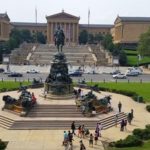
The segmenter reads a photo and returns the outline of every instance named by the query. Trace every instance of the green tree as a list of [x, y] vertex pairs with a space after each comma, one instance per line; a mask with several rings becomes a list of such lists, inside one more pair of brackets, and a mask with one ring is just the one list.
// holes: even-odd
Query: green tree
[[17, 48], [23, 41], [22, 42], [21, 32], [20, 31], [16, 29], [12, 29], [10, 34], [10, 38], [11, 38], [15, 39], [17, 43]]
[[97, 33], [99, 34], [96, 34], [94, 38], [95, 42], [101, 42], [103, 39], [104, 38], [102, 34], [101, 33]]
[[21, 30], [20, 33], [22, 41], [23, 43], [25, 41], [29, 43], [33, 41], [33, 38], [30, 31], [25, 29], [26, 30]]
[[90, 33], [88, 36], [88, 42], [92, 44], [93, 42], [94, 44], [94, 35]]
[[46, 39], [45, 35], [41, 32], [38, 32], [33, 35], [34, 42], [39, 42], [37, 43], [45, 44], [46, 43]]
[[114, 48], [113, 39], [112, 35], [110, 34], [106, 34], [104, 37], [103, 41], [102, 42], [103, 47], [111, 52], [112, 52]]
[[122, 50], [121, 49], [119, 56], [119, 63], [121, 66], [125, 66], [127, 63], [127, 58], [126, 53]]
[[79, 44], [86, 44], [88, 40], [88, 32], [85, 30], [84, 30], [80, 32], [79, 37]]
[[145, 33], [141, 34], [138, 46], [138, 50], [141, 55], [144, 56], [150, 56], [150, 27], [149, 30]]

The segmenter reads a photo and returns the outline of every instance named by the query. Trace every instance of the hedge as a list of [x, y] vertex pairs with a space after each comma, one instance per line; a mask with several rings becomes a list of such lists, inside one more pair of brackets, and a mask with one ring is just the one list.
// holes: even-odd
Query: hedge
[[150, 112], [150, 105], [147, 105], [146, 108], [147, 111]]

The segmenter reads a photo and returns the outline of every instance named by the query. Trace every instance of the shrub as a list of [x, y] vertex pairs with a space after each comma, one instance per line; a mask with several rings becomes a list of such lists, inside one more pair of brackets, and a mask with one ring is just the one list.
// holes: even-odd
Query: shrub
[[133, 130], [133, 135], [143, 140], [146, 140], [150, 139], [150, 126], [146, 126], [148, 127], [145, 129], [137, 129]]
[[6, 148], [7, 144], [6, 142], [1, 141], [1, 138], [0, 140], [0, 150], [4, 150]]
[[143, 141], [135, 136], [133, 135], [129, 135], [126, 139], [122, 140], [122, 139], [118, 141], [115, 143], [115, 147], [121, 148], [122, 147], [128, 147], [141, 146], [143, 143]]
[[[147, 111], [150, 112], [150, 105], [147, 105], [146, 108]], [[149, 126], [150, 126], [150, 125], [149, 124]]]
[[147, 130], [148, 128], [150, 131], [150, 124], [149, 124], [145, 126]]

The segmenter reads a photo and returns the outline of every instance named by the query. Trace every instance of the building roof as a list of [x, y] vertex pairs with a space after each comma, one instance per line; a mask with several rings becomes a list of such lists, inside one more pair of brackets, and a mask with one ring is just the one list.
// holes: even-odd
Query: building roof
[[115, 21], [115, 23], [123, 21], [121, 22], [150, 22], [150, 17], [122, 17], [118, 16]]
[[4, 18], [8, 20], [9, 22], [10, 20], [10, 19], [7, 14], [8, 13], [0, 13], [0, 18]]
[[63, 11], [65, 10], [62, 10], [62, 12], [48, 16], [46, 16], [46, 19], [56, 19], [54, 18], [59, 19], [57, 18], [62, 19], [60, 18], [65, 19], [75, 19], [79, 20], [81, 18], [67, 13]]
[[14, 26], [27, 26], [36, 27], [34, 26], [42, 27], [46, 27], [48, 25], [45, 23], [39, 23], [25, 22], [12, 22], [10, 23]]
[[113, 26], [114, 25], [106, 24], [88, 24], [90, 25], [86, 24], [79, 24], [79, 27], [84, 28], [89, 28], [87, 27], [92, 28], [112, 28]]

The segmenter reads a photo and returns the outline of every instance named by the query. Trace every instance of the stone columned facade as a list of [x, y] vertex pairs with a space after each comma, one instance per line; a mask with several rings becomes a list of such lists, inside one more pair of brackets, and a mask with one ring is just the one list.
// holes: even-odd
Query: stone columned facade
[[46, 17], [47, 21], [47, 43], [52, 44], [54, 43], [54, 33], [57, 28], [57, 26], [61, 26], [62, 30], [63, 29], [65, 36], [65, 43], [70, 43], [68, 44], [74, 43], [78, 43], [78, 38], [79, 34], [78, 36], [79, 30], [79, 22], [80, 18], [69, 14], [64, 12], [63, 10], [61, 13], [59, 13], [49, 16]]

